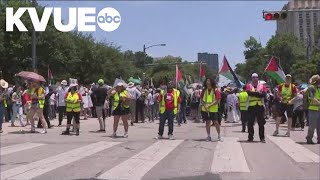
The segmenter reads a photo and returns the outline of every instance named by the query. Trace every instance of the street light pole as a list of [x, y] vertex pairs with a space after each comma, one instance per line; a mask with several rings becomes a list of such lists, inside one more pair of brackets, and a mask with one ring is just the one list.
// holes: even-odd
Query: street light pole
[[[36, 33], [34, 28], [33, 26], [32, 33], [32, 68], [34, 72], [37, 72], [37, 66], [36, 51]], [[36, 6], [36, 0], [32, 0], [32, 4], [35, 8]]]
[[143, 45], [143, 51], [145, 56], [144, 59], [144, 69], [145, 67], [146, 53], [146, 49], [157, 46], [166, 46], [166, 44], [156, 44], [146, 47], [147, 46]]

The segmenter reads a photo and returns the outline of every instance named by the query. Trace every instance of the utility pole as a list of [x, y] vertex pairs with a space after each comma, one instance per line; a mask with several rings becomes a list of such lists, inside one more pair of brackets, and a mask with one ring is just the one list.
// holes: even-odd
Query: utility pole
[[[36, 54], [36, 33], [34, 28], [33, 26], [32, 33], [32, 68], [34, 72], [37, 72], [37, 61], [36, 57], [37, 59]], [[32, 4], [35, 8], [37, 3], [36, 1], [37, 0], [32, 0]]]

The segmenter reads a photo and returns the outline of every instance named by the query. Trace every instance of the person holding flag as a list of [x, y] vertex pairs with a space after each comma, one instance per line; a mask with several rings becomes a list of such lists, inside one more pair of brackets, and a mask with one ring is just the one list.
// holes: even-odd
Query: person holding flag
[[216, 88], [216, 84], [213, 79], [207, 77], [204, 83], [204, 88], [202, 92], [201, 93], [200, 98], [202, 102], [201, 105], [201, 113], [204, 121], [206, 121], [206, 126], [207, 136], [206, 141], [211, 141], [210, 129], [211, 127], [211, 122], [212, 120], [216, 128], [218, 135], [218, 140], [221, 141], [220, 130], [220, 126], [218, 120], [218, 105], [221, 98], [221, 96], [220, 91]]
[[279, 109], [278, 108], [279, 113], [277, 118], [276, 119], [276, 129], [273, 135], [276, 136], [279, 134], [279, 130], [281, 118], [285, 113], [286, 112], [288, 123], [288, 129], [286, 134], [285, 135], [289, 137], [290, 137], [290, 132], [292, 124], [293, 108], [293, 104], [289, 103], [296, 95], [297, 93], [297, 89], [295, 85], [291, 83], [292, 79], [292, 76], [289, 74], [287, 74], [285, 79], [285, 83], [280, 84], [277, 88], [278, 90], [276, 94], [276, 96], [280, 102]]

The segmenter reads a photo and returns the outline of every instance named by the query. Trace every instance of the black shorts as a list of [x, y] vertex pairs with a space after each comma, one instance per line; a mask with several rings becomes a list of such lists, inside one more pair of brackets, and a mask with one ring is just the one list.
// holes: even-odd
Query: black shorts
[[117, 116], [128, 115], [130, 113], [130, 109], [129, 108], [125, 108], [121, 109], [119, 105], [113, 112], [113, 116]]
[[293, 105], [283, 104], [285, 103], [280, 103], [278, 107], [277, 107], [278, 109], [279, 117], [283, 116], [285, 112], [287, 112], [287, 116], [291, 118], [293, 117]]
[[201, 111], [202, 116], [203, 120], [208, 121], [217, 121], [218, 119], [218, 112], [207, 112]]

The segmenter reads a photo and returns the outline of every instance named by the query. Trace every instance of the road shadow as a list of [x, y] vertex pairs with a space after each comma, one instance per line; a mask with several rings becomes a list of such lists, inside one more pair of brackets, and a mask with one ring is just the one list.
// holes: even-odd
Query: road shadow
[[273, 136], [272, 134], [269, 136], [278, 137], [289, 137], [284, 134], [278, 134], [277, 136]]
[[102, 133], [106, 133], [107, 132], [95, 131], [89, 131], [89, 133], [94, 133], [98, 134]]
[[242, 124], [233, 124], [232, 127], [237, 127], [242, 126]]
[[317, 143], [315, 140], [314, 144], [309, 144], [306, 142], [296, 142], [297, 144], [304, 145], [309, 145], [311, 146], [316, 145], [320, 145], [318, 144]]
[[252, 144], [257, 143], [262, 143], [260, 141], [256, 140], [251, 141], [243, 140], [238, 140], [239, 143], [248, 143], [249, 144], [254, 143]]
[[8, 132], [8, 134], [38, 134], [41, 133], [37, 131], [33, 132], [21, 130], [18, 131]]
[[217, 139], [213, 139], [210, 141], [206, 141], [206, 139], [192, 139], [192, 141], [201, 142], [209, 142], [207, 143], [212, 142], [219, 142], [219, 140]]
[[240, 133], [244, 133], [242, 134], [247, 133], [249, 132], [243, 132], [239, 130], [240, 131], [233, 131], [231, 132]]
[[[198, 176], [179, 177], [167, 178], [158, 178], [158, 177], [154, 179], [167, 180], [222, 180], [221, 176], [218, 174], [206, 173], [206, 174]], [[93, 177], [95, 178], [79, 179], [73, 179], [76, 180], [104, 180], [99, 178]]]
[[111, 135], [106, 135], [101, 137], [108, 137], [112, 139], [127, 139], [122, 136], [118, 136], [114, 137]]

